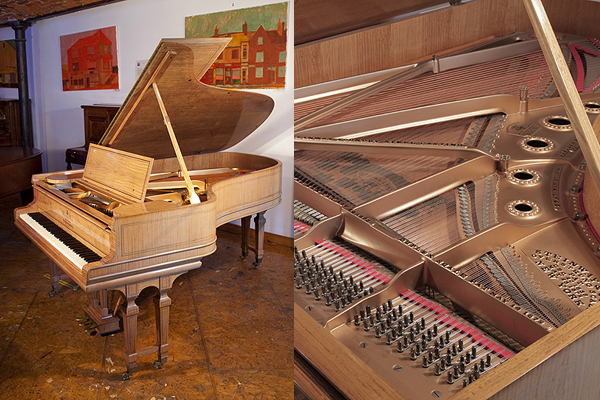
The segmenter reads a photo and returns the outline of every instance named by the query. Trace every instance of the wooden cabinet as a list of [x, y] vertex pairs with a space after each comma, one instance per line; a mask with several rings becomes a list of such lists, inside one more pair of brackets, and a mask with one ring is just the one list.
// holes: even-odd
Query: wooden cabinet
[[87, 157], [87, 153], [90, 143], [98, 143], [112, 120], [115, 116], [120, 106], [118, 105], [107, 105], [97, 104], [95, 105], [82, 105], [81, 107], [84, 111], [84, 126], [85, 142], [83, 146], [79, 147], [70, 148], [66, 150], [65, 161], [66, 161], [68, 170], [72, 169], [72, 164], [84, 165]]
[[0, 100], [0, 146], [22, 146], [22, 140], [20, 122], [19, 100]]
[[85, 142], [84, 146], [86, 150], [89, 148], [89, 144], [92, 143], [97, 144], [101, 138], [119, 109], [120, 105], [82, 105], [81, 107], [84, 111], [84, 122]]

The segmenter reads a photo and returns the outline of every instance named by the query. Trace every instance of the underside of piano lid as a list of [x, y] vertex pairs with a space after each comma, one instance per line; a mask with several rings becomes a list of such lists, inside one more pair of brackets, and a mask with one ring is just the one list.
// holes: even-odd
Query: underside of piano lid
[[233, 146], [249, 135], [265, 121], [273, 109], [275, 103], [269, 96], [246, 91], [216, 88], [203, 84], [199, 80], [229, 43], [229, 38], [210, 38], [206, 39], [162, 39], [128, 96], [99, 143], [101, 145], [156, 159], [175, 157], [176, 153], [170, 140], [153, 86], [154, 83], [159, 91], [182, 154], [188, 155], [221, 151]]

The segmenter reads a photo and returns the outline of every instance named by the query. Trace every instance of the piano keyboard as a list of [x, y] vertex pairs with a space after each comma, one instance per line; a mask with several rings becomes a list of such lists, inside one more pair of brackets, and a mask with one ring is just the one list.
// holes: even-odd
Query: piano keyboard
[[48, 241], [54, 247], [74, 264], [81, 269], [85, 264], [98, 261], [103, 258], [80, 242], [45, 216], [38, 212], [28, 214], [22, 214], [21, 219], [29, 226]]
[[407, 290], [394, 299], [390, 299], [376, 307], [371, 307], [367, 304], [354, 318], [355, 329], [363, 331], [369, 335], [373, 334], [388, 346], [392, 347], [399, 358], [424, 372], [428, 376], [435, 380], [437, 384], [454, 386], [457, 381], [460, 389], [477, 379], [485, 372], [512, 357], [514, 353], [488, 337], [477, 329], [456, 318], [450, 310], [412, 291]]

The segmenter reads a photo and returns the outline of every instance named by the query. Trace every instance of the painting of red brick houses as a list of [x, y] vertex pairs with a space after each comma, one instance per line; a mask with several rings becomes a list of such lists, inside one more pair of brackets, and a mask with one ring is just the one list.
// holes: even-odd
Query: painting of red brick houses
[[206, 84], [224, 87], [251, 88], [285, 88], [287, 49], [287, 2], [217, 13], [186, 17], [185, 24], [186, 37], [190, 38], [211, 37], [230, 37], [231, 41], [223, 52], [200, 80]]
[[16, 47], [15, 40], [6, 40], [4, 41], [0, 41], [0, 87], [14, 88], [18, 87], [17, 74], [17, 68]]
[[116, 36], [116, 26], [101, 29], [60, 36], [63, 91], [117, 89], [119, 88]]

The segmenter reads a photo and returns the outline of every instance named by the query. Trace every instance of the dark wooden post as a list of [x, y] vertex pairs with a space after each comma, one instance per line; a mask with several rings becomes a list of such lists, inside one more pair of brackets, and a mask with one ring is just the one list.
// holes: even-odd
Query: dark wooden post
[[17, 64], [18, 87], [20, 114], [20, 122], [23, 147], [33, 147], [33, 137], [31, 129], [32, 125], [32, 119], [29, 104], [29, 95], [27, 69], [25, 31], [32, 24], [25, 22], [17, 21], [11, 24], [15, 33]]

